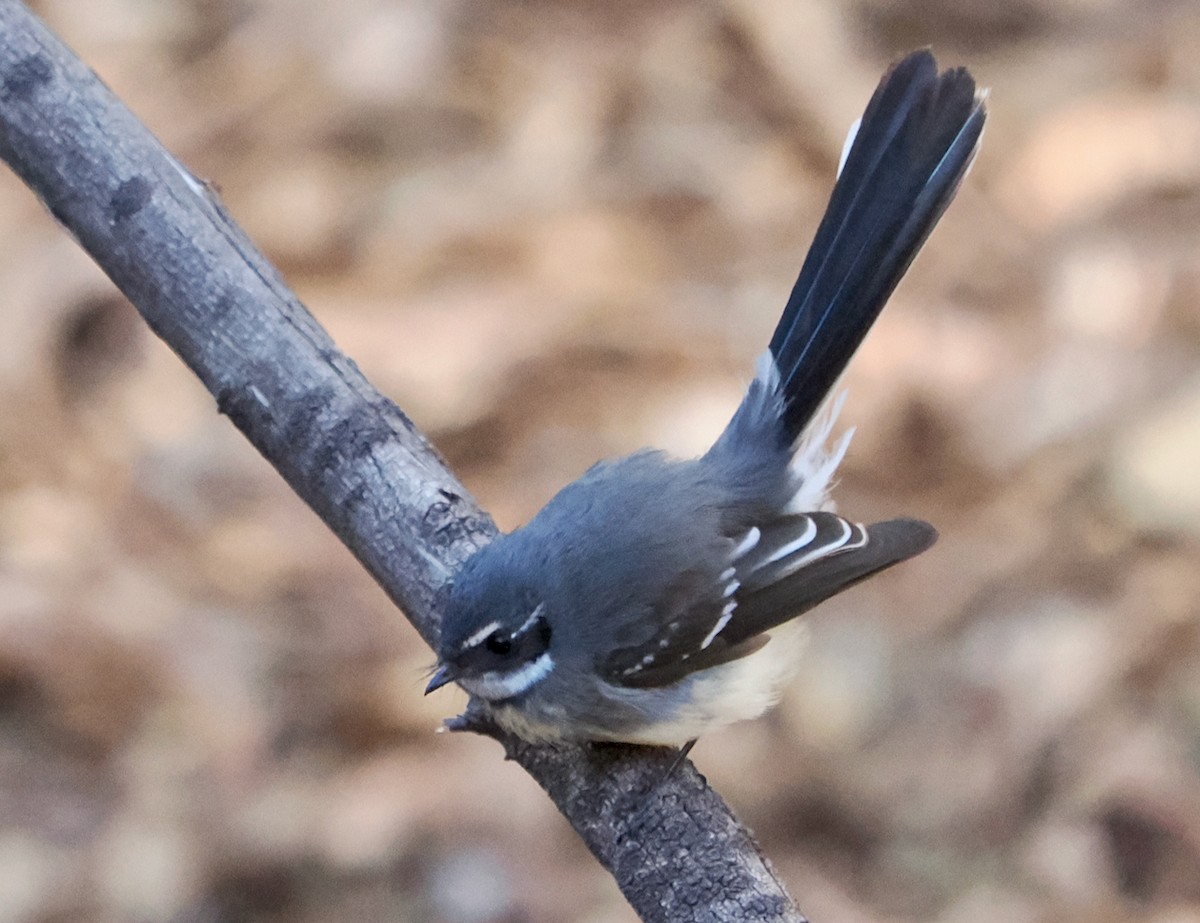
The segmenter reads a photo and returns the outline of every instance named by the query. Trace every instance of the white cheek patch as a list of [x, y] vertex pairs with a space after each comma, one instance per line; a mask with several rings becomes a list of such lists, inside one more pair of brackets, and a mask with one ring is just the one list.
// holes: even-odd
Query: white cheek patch
[[504, 672], [491, 671], [476, 677], [461, 677], [457, 682], [470, 693], [484, 699], [491, 701], [499, 701], [523, 694], [545, 678], [553, 670], [554, 662], [550, 654], [546, 652], [516, 670]]

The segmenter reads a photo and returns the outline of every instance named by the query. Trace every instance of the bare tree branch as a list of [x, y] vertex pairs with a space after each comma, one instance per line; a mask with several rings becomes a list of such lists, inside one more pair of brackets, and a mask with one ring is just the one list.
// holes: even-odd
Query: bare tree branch
[[[400, 409], [371, 386], [351, 360], [343, 355], [202, 183], [181, 166], [107, 88], [17, 0], [0, 0], [0, 153], [213, 394], [219, 410], [233, 422], [361, 561], [429, 642], [437, 637], [440, 599], [449, 577], [470, 553], [494, 534], [495, 528]], [[493, 732], [513, 758], [546, 790], [645, 921], [804, 920], [748, 833], [690, 764], [662, 781], [673, 755], [668, 751], [607, 745], [578, 748], [536, 747]]]

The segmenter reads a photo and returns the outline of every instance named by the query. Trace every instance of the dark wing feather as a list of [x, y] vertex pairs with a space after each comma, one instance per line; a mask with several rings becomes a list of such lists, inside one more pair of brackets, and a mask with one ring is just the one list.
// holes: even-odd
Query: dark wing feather
[[764, 633], [803, 613], [828, 598], [879, 571], [926, 550], [937, 537], [932, 526], [917, 520], [899, 519], [864, 527], [827, 512], [781, 516], [766, 528], [753, 530], [739, 541], [728, 569], [716, 575], [691, 572], [673, 585], [653, 614], [657, 629], [647, 640], [614, 650], [600, 668], [607, 681], [637, 689], [671, 684], [691, 673], [743, 657], [761, 648], [768, 640]]
[[652, 634], [615, 648], [599, 667], [602, 676], [612, 683], [633, 687], [661, 686], [677, 680], [690, 673], [740, 658], [760, 648], [768, 639], [750, 639], [735, 646], [714, 633], [725, 613], [735, 611], [736, 604], [733, 598], [737, 586], [732, 565], [720, 574], [695, 569], [680, 575], [656, 601], [651, 612], [641, 625], [654, 625]]
[[820, 603], [874, 574], [927, 550], [936, 541], [937, 531], [926, 522], [912, 519], [895, 519], [866, 527], [852, 523], [833, 514], [821, 512], [806, 515], [818, 526], [812, 542], [774, 560], [766, 551], [770, 544], [760, 541], [761, 554], [739, 566], [739, 571], [746, 570], [735, 615], [723, 632], [728, 643], [735, 646], [811, 609]]

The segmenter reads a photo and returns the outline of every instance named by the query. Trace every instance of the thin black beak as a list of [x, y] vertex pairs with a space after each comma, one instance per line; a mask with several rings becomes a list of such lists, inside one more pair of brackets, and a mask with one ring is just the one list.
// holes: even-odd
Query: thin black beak
[[454, 676], [450, 667], [446, 665], [439, 665], [426, 687], [424, 695], [428, 695], [454, 680]]

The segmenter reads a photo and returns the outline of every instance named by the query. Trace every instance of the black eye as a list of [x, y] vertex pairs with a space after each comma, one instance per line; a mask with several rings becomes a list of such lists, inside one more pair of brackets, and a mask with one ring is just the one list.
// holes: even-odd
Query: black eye
[[485, 639], [484, 646], [490, 653], [501, 656], [506, 655], [512, 650], [512, 639], [508, 636], [498, 631], [492, 633]]

